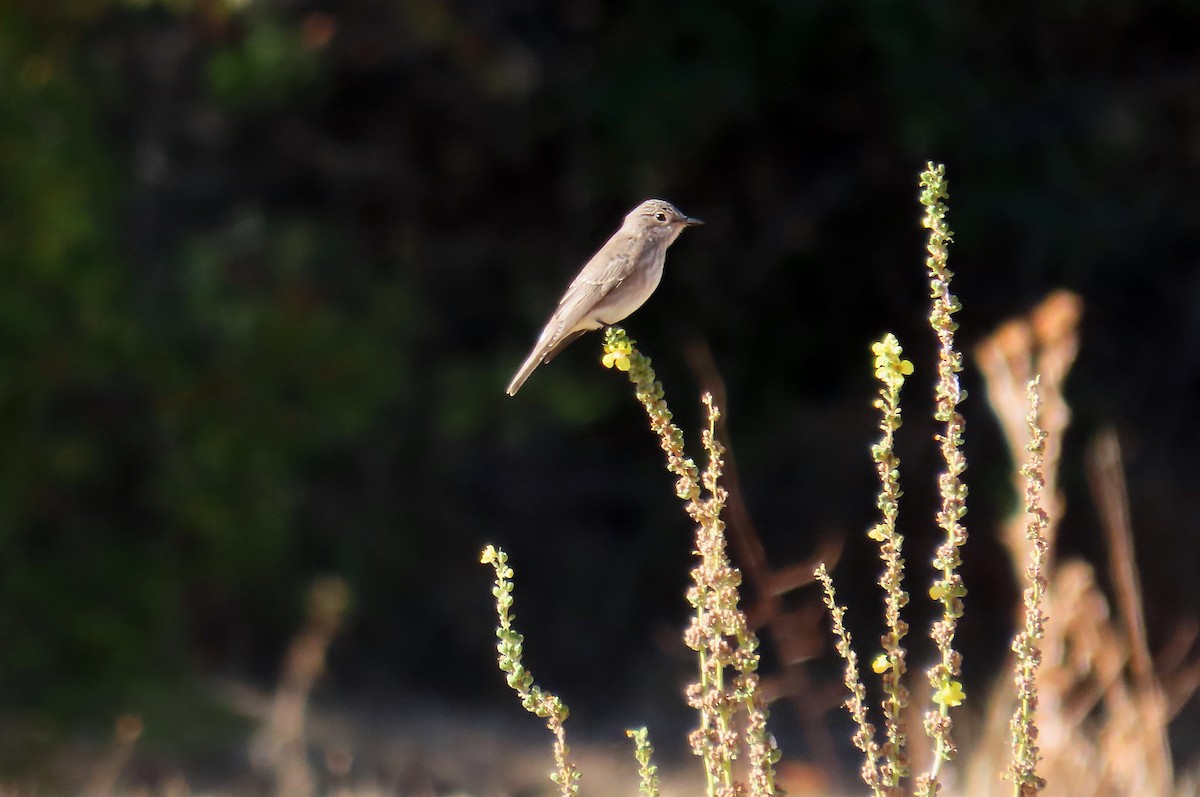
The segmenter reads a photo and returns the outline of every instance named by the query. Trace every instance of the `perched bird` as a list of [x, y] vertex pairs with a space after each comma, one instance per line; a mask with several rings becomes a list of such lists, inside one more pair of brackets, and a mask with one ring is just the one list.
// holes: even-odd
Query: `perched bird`
[[621, 227], [590, 259], [567, 289], [530, 353], [507, 388], [508, 395], [514, 396], [539, 364], [550, 361], [559, 351], [581, 334], [621, 321], [644, 303], [659, 284], [663, 271], [666, 250], [685, 227], [703, 224], [699, 219], [688, 217], [667, 201], [651, 199], [645, 201], [627, 215]]

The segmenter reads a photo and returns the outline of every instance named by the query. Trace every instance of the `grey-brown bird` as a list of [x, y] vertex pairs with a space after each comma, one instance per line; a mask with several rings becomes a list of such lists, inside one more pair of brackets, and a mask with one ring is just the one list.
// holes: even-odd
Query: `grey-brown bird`
[[658, 286], [663, 272], [666, 251], [685, 227], [703, 224], [699, 219], [688, 217], [668, 202], [650, 198], [627, 214], [621, 227], [590, 259], [567, 289], [530, 353], [507, 388], [508, 395], [514, 396], [538, 365], [549, 361], [570, 342], [585, 332], [613, 324], [624, 319], [644, 303]]

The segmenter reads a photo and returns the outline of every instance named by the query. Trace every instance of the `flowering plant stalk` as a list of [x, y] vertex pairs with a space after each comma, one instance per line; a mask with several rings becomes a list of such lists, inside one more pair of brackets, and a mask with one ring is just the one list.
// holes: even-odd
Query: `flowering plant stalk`
[[[688, 736], [693, 752], [704, 762], [708, 797], [729, 797], [746, 792], [757, 797], [775, 794], [774, 766], [779, 756], [766, 730], [767, 708], [759, 687], [757, 639], [739, 606], [740, 571], [729, 561], [721, 513], [728, 495], [720, 484], [724, 449], [714, 433], [721, 413], [708, 393], [701, 398], [706, 410], [707, 426], [701, 435], [708, 462], [703, 473], [685, 453], [682, 431], [676, 426], [650, 362], [620, 327], [605, 330], [603, 365], [626, 372], [667, 457], [667, 470], [677, 476], [676, 495], [685, 502], [685, 510], [696, 524], [694, 552], [698, 560], [691, 573], [693, 583], [686, 596], [696, 612], [684, 634], [685, 643], [698, 654], [700, 679], [687, 688], [688, 704], [700, 714], [700, 726]], [[747, 784], [736, 781], [733, 763], [744, 750], [748, 765]]]

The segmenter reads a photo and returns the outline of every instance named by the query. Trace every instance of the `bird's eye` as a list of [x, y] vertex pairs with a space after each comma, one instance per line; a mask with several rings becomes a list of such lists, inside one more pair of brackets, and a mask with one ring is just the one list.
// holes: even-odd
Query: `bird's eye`
[[655, 213], [656, 220], [661, 223], [665, 223], [667, 220], [666, 214], [662, 212]]

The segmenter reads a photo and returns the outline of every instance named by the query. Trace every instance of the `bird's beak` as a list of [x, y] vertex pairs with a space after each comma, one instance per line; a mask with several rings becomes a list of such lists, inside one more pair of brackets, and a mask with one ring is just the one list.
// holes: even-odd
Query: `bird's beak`
[[683, 222], [684, 226], [700, 226], [705, 224], [705, 222], [697, 218], [691, 217], [684, 217]]

